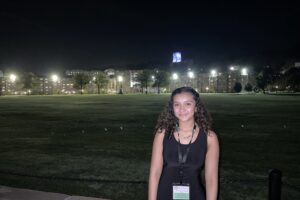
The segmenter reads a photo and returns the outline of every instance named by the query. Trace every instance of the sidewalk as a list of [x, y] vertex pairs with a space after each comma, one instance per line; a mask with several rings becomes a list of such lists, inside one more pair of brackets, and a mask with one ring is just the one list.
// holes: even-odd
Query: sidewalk
[[47, 192], [38, 191], [26, 189], [22, 189], [9, 187], [0, 185], [0, 200], [106, 200], [104, 199], [97, 198], [78, 196], [72, 196], [64, 194]]

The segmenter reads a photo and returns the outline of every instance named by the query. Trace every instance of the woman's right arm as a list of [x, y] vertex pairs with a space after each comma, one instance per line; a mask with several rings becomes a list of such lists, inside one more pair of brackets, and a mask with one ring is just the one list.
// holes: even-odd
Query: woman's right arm
[[148, 200], [156, 200], [157, 198], [157, 192], [159, 180], [162, 172], [163, 162], [163, 141], [165, 133], [164, 132], [164, 131], [160, 133], [156, 133], [154, 138], [152, 150], [152, 156], [151, 161], [149, 178], [148, 195]]

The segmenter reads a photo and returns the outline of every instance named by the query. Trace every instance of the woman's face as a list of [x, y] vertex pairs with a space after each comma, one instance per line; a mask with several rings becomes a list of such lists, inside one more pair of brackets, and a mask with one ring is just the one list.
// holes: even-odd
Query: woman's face
[[173, 98], [173, 107], [174, 113], [178, 120], [182, 122], [191, 121], [189, 120], [194, 120], [194, 114], [196, 110], [196, 103], [192, 94], [188, 92], [181, 92], [183, 93], [176, 94]]

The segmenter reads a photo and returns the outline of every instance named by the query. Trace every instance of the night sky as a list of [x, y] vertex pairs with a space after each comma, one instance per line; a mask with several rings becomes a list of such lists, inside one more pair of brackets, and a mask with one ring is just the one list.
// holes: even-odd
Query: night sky
[[187, 1], [173, 2], [138, 1], [129, 3], [105, 0], [93, 1], [14, 1], [0, 1], [0, 70], [10, 69], [20, 69], [42, 73], [57, 69], [104, 69], [109, 67], [134, 68], [141, 66], [165, 66], [170, 64], [173, 51], [181, 51], [184, 60], [190, 60], [193, 66], [201, 66], [226, 65], [232, 63], [266, 64], [287, 59], [300, 59], [300, 8], [299, 3], [277, 3], [253, 1], [226, 2], [202, 3], [194, 4]]

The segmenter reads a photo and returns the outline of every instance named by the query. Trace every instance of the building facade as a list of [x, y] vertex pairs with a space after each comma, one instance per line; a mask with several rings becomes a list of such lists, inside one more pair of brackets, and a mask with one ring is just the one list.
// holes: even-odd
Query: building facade
[[[115, 94], [122, 93], [139, 93], [146, 90], [146, 88], [141, 88], [141, 84], [138, 80], [138, 74], [144, 70], [119, 70], [110, 68], [105, 70], [67, 70], [63, 76], [53, 75], [49, 77], [35, 76], [32, 82], [32, 88], [24, 90], [22, 84], [16, 75], [8, 74], [3, 74], [0, 70], [0, 81], [1, 95], [20, 95], [31, 94], [46, 95], [77, 94], [81, 93], [88, 94], [98, 94], [98, 87], [95, 81], [96, 77], [101, 73], [104, 74], [107, 80], [107, 84], [101, 89], [101, 93]], [[255, 76], [247, 71], [243, 71], [243, 69], [233, 68], [227, 71], [223, 71], [219, 72], [215, 70], [208, 72], [194, 72], [189, 67], [186, 71], [182, 71], [179, 73], [170, 73], [169, 81], [169, 85], [160, 88], [160, 92], [170, 92], [179, 87], [188, 86], [195, 88], [199, 93], [228, 93], [233, 92], [233, 88], [236, 82], [240, 82], [243, 87], [249, 82], [253, 87], [255, 84]], [[74, 77], [81, 73], [89, 75], [89, 82], [84, 87], [82, 91], [78, 89], [74, 88]], [[147, 88], [149, 93], [156, 93], [158, 89], [152, 87], [155, 75], [155, 70], [153, 70], [152, 80], [149, 83]]]

